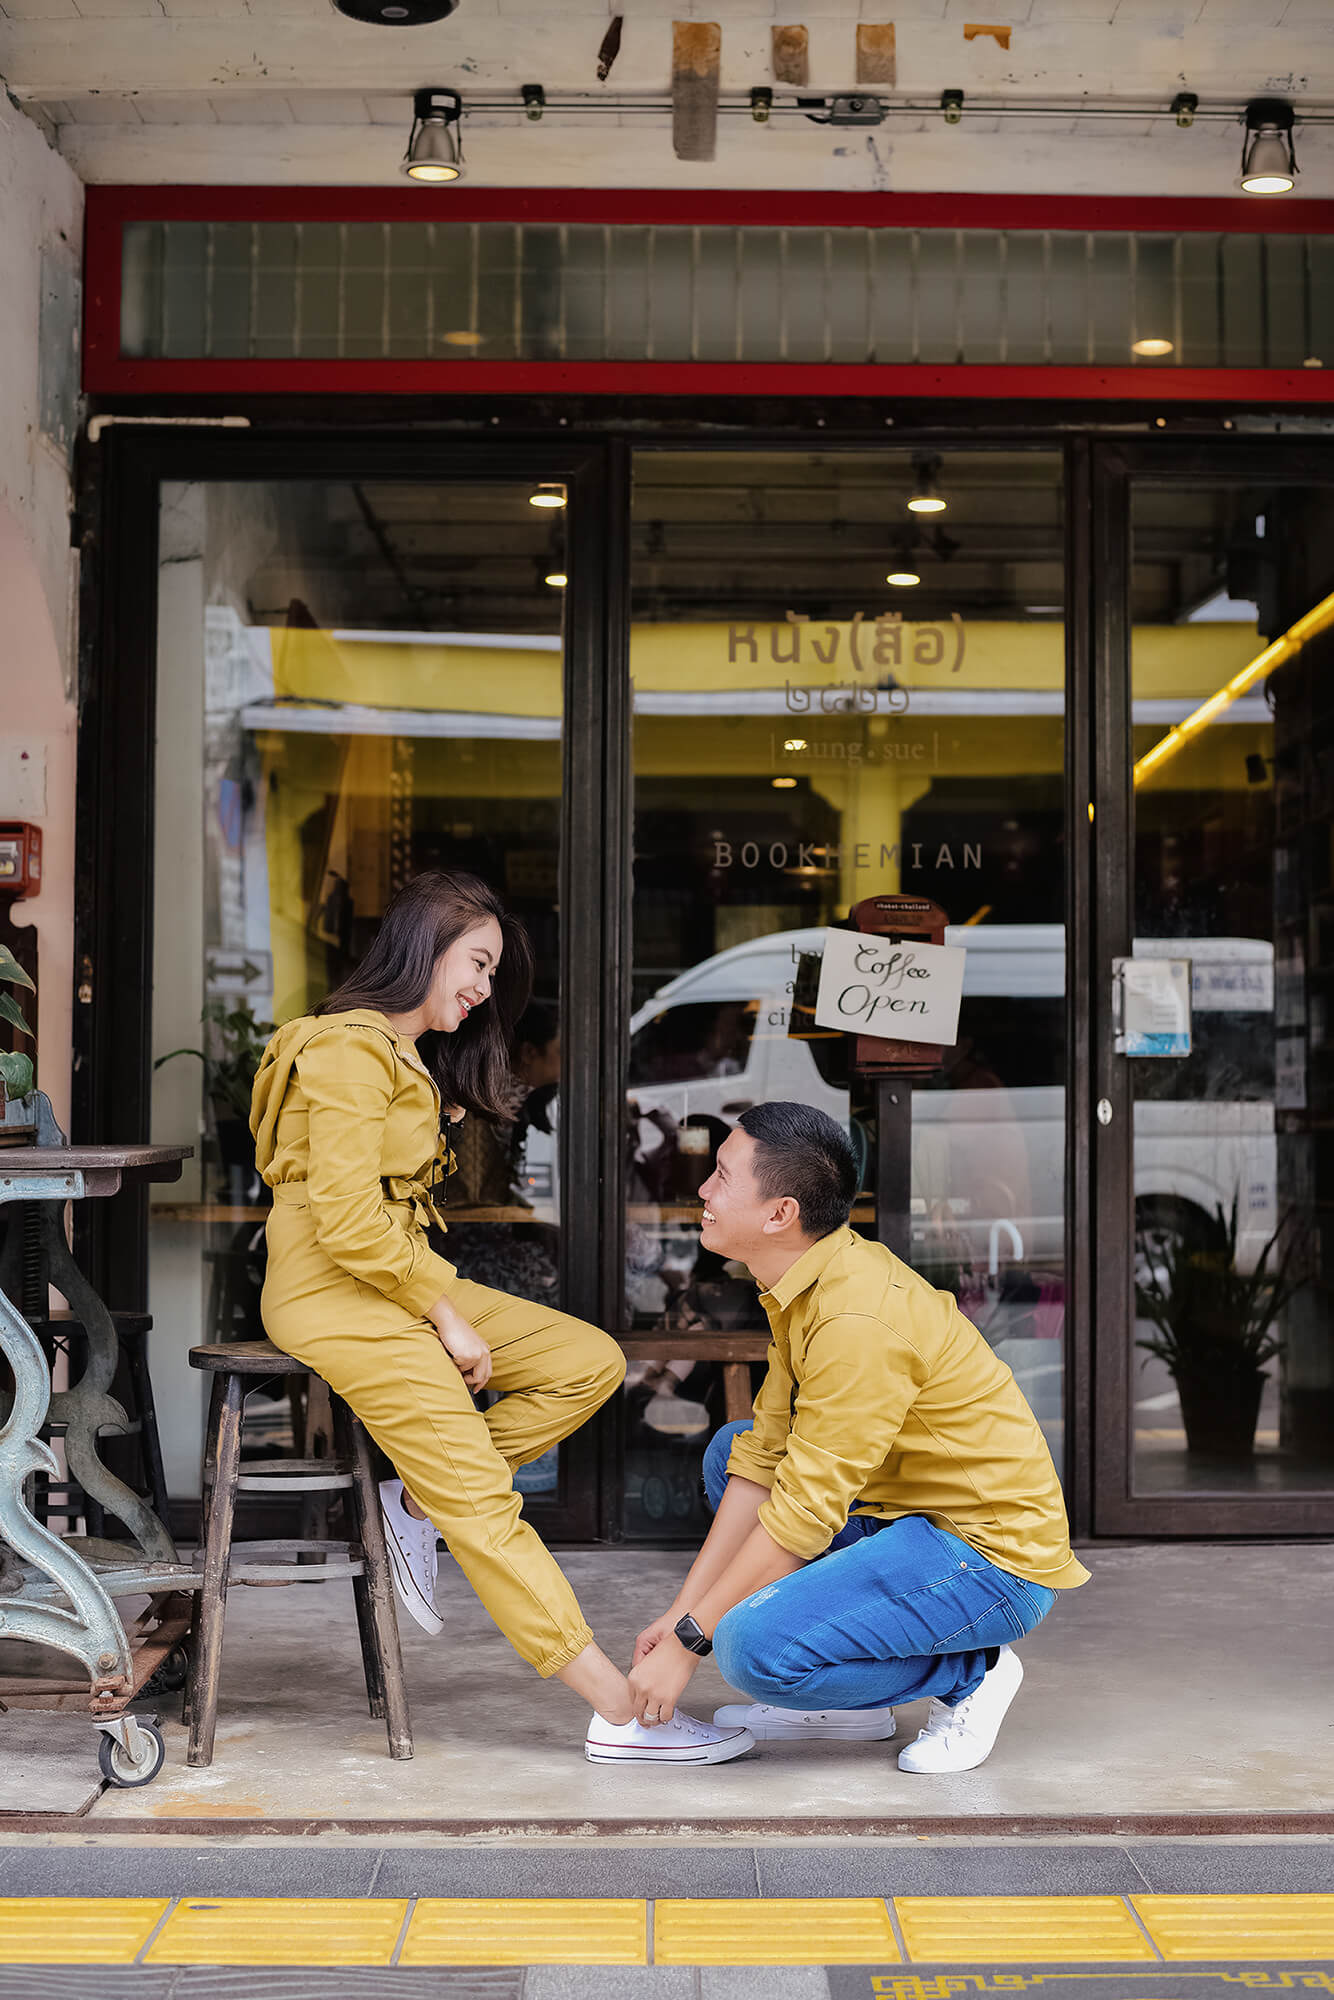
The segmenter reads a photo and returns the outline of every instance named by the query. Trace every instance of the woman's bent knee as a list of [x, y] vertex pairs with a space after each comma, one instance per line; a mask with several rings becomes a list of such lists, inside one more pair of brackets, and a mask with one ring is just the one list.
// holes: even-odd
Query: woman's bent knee
[[780, 1665], [782, 1641], [775, 1647], [775, 1634], [770, 1620], [764, 1616], [765, 1592], [727, 1611], [714, 1630], [713, 1642], [715, 1662], [727, 1684], [756, 1699], [781, 1703], [793, 1692], [791, 1680], [783, 1675]]

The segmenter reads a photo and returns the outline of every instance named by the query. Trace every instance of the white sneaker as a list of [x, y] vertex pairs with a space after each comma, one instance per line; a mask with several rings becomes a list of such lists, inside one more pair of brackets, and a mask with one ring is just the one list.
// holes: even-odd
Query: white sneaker
[[721, 1763], [741, 1755], [754, 1747], [754, 1736], [745, 1728], [720, 1729], [678, 1709], [667, 1722], [649, 1727], [635, 1721], [614, 1725], [595, 1713], [589, 1725], [584, 1754], [589, 1761], [612, 1763], [631, 1761], [662, 1764]]
[[1009, 1646], [1001, 1646], [996, 1666], [989, 1670], [975, 1692], [952, 1707], [938, 1700], [932, 1700], [927, 1722], [916, 1740], [899, 1752], [898, 1768], [909, 1772], [942, 1774], [964, 1772], [981, 1764], [991, 1752], [1003, 1720], [1024, 1676], [1020, 1660]]
[[757, 1740], [798, 1741], [817, 1739], [859, 1740], [888, 1740], [895, 1735], [894, 1709], [888, 1707], [842, 1711], [805, 1711], [761, 1704], [731, 1704], [714, 1710], [714, 1724], [721, 1728], [743, 1726]]
[[405, 1610], [423, 1630], [434, 1636], [442, 1630], [444, 1622], [434, 1607], [434, 1592], [437, 1574], [437, 1530], [429, 1520], [416, 1518], [405, 1509], [403, 1482], [397, 1478], [379, 1482], [380, 1504], [397, 1595]]

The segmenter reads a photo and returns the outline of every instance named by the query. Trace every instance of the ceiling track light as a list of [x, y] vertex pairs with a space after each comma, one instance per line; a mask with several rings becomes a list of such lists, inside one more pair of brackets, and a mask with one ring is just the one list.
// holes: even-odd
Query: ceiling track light
[[424, 87], [413, 94], [413, 121], [401, 170], [410, 178], [426, 184], [442, 184], [459, 180], [464, 172], [461, 132], [462, 99], [456, 90]]
[[907, 503], [908, 509], [912, 514], [927, 515], [943, 513], [948, 505], [945, 499], [939, 492], [937, 484], [941, 468], [941, 460], [937, 457], [924, 457], [915, 460], [913, 468], [913, 489]]
[[1249, 101], [1245, 113], [1246, 134], [1243, 146], [1240, 184], [1243, 191], [1256, 194], [1278, 194], [1292, 191], [1298, 170], [1293, 141], [1294, 114], [1291, 105], [1280, 99], [1260, 98]]

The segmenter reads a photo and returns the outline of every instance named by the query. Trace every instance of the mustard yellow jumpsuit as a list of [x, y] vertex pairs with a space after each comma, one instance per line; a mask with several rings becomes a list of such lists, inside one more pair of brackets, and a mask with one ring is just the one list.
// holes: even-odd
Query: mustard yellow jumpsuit
[[[615, 1392], [625, 1374], [621, 1349], [604, 1332], [566, 1315], [466, 1280], [428, 1245], [427, 1224], [440, 1221], [431, 1199], [447, 1161], [439, 1091], [414, 1046], [375, 1011], [360, 1010], [288, 1022], [271, 1039], [255, 1080], [251, 1118], [259, 1169], [273, 1192], [262, 1314], [273, 1343], [314, 1369], [349, 1404], [392, 1461], [408, 1491], [436, 1526], [484, 1605], [519, 1654], [547, 1677], [571, 1662], [593, 1637], [571, 1588], [541, 1539], [523, 1518], [511, 1474], [575, 1431]], [[497, 1402], [482, 1414], [426, 1313], [445, 1293], [491, 1348]]]

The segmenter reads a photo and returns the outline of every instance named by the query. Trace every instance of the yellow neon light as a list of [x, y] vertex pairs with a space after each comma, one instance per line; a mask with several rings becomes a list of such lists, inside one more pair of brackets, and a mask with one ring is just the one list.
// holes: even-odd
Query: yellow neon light
[[1228, 680], [1219, 690], [1172, 728], [1135, 763], [1132, 782], [1138, 788], [1147, 776], [1178, 751], [1191, 736], [1208, 725], [1258, 681], [1293, 658], [1307, 642], [1334, 624], [1334, 593], [1330, 594]]

